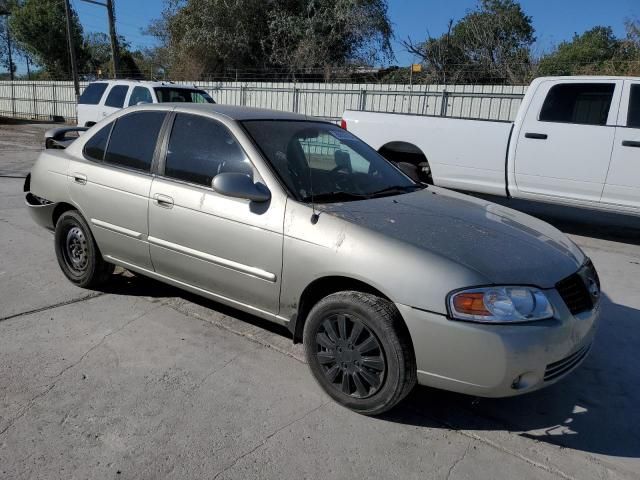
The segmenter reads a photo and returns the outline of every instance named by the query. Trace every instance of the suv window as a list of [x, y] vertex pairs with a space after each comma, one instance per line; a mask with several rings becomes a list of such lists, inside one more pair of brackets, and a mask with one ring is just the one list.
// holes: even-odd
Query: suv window
[[105, 102], [105, 106], [119, 108], [123, 108], [125, 98], [128, 90], [128, 87], [124, 85], [116, 85], [110, 90]]
[[151, 166], [159, 132], [165, 116], [165, 112], [135, 112], [121, 117], [117, 119], [112, 131], [104, 160], [105, 162], [142, 171], [149, 171]]
[[640, 128], [640, 84], [633, 84], [631, 86], [628, 109], [627, 120], [627, 126], [634, 128]]
[[101, 129], [88, 140], [84, 147], [84, 154], [89, 158], [100, 162], [104, 160], [104, 155], [111, 130], [113, 126], [113, 121]]
[[177, 179], [206, 186], [211, 186], [212, 179], [219, 173], [226, 172], [240, 172], [253, 176], [253, 169], [246, 156], [234, 137], [228, 129], [217, 121], [201, 116], [177, 113], [170, 137], [165, 165], [165, 175]]
[[202, 90], [176, 87], [158, 87], [154, 89], [159, 103], [174, 102], [199, 103], [215, 103], [208, 93]]
[[136, 86], [134, 87], [129, 100], [128, 106], [136, 105], [140, 102], [153, 103], [153, 99], [150, 91], [147, 87]]
[[95, 105], [99, 103], [102, 96], [106, 89], [108, 85], [107, 83], [92, 83], [87, 86], [78, 100], [79, 105], [80, 104]]
[[541, 121], [596, 125], [606, 125], [607, 118], [616, 84], [607, 84], [587, 83], [583, 84], [571, 83], [555, 85], [551, 88], [542, 107], [539, 119]]

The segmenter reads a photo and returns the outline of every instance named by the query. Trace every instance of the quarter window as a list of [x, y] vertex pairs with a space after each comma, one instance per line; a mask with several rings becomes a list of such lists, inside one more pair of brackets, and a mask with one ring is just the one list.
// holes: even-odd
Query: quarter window
[[540, 121], [595, 125], [606, 125], [607, 120], [616, 84], [606, 84], [588, 83], [584, 84], [570, 83], [556, 85], [549, 90], [540, 114]]
[[627, 126], [634, 128], [640, 128], [640, 84], [633, 84], [631, 86], [628, 109], [627, 120]]
[[87, 86], [78, 100], [79, 105], [80, 104], [95, 105], [99, 103], [102, 96], [106, 89], [108, 85], [107, 83], [92, 83]]
[[98, 161], [103, 161], [108, 139], [113, 123], [110, 123], [102, 128], [88, 140], [84, 147], [84, 154], [90, 159]]
[[119, 118], [116, 122], [111, 134], [104, 161], [112, 164], [143, 171], [150, 171], [151, 166], [159, 132], [165, 116], [165, 112], [135, 112]]
[[117, 108], [123, 108], [125, 98], [127, 93], [128, 87], [124, 85], [117, 85], [110, 90], [105, 102], [105, 106]]
[[201, 116], [185, 114], [177, 114], [170, 137], [165, 165], [165, 175], [177, 179], [206, 186], [211, 186], [212, 179], [219, 173], [228, 172], [238, 172], [253, 176], [253, 169], [246, 156], [234, 137], [229, 130], [217, 121]]
[[136, 105], [141, 102], [148, 103], [153, 103], [153, 101], [150, 90], [147, 88], [138, 86], [133, 88], [128, 104], [129, 106]]

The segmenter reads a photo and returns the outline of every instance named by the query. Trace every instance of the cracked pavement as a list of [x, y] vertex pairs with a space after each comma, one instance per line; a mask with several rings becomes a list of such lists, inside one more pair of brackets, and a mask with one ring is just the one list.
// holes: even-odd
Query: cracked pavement
[[[285, 329], [120, 269], [104, 292], [80, 290], [65, 280], [55, 260], [52, 235], [33, 225], [24, 208], [20, 179], [0, 178], [0, 447], [0, 478], [211, 478], [224, 479], [341, 478], [463, 479], [468, 478], [517, 479], [640, 479], [640, 434], [638, 430], [640, 395], [639, 343], [640, 339], [640, 247], [635, 236], [606, 241], [574, 228], [574, 240], [586, 249], [599, 270], [604, 288], [603, 320], [593, 352], [581, 368], [558, 385], [527, 396], [507, 399], [479, 399], [418, 387], [403, 404], [380, 418], [365, 418], [338, 406], [316, 386], [304, 363], [301, 347], [292, 345]], [[0, 144], [0, 164], [7, 157]]]

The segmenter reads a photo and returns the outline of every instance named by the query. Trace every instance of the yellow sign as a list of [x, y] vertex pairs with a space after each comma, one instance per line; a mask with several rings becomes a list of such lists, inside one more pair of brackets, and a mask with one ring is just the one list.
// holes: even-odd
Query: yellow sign
[[411, 71], [414, 73], [418, 73], [422, 71], [422, 65], [420, 64], [412, 64], [411, 67]]

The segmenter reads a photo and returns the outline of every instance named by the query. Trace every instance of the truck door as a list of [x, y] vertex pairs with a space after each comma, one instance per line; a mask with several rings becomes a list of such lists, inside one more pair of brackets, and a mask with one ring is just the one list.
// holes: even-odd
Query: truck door
[[625, 81], [624, 91], [622, 97], [620, 110], [616, 129], [611, 163], [602, 195], [602, 202], [612, 204], [640, 209], [640, 81]]
[[517, 136], [515, 155], [515, 178], [518, 191], [525, 197], [547, 199], [559, 197], [584, 203], [599, 203], [609, 166], [614, 138], [618, 104], [622, 88], [622, 81], [609, 80], [595, 81], [558, 81], [550, 80], [541, 83], [534, 95]]

